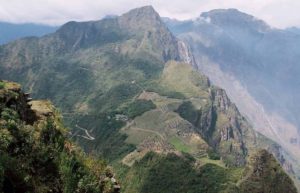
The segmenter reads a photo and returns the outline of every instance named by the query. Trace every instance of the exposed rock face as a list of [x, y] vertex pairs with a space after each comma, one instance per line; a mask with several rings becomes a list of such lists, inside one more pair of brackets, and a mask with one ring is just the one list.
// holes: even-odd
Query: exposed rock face
[[[126, 31], [130, 34], [134, 36], [140, 36], [142, 39], [141, 44], [137, 45], [139, 49], [143, 49], [143, 51], [153, 53], [158, 53], [160, 58], [165, 62], [169, 60], [180, 60], [180, 52], [177, 44], [177, 40], [170, 32], [162, 21], [158, 13], [154, 10], [152, 6], [145, 6], [145, 7], [134, 9], [118, 18], [118, 22], [121, 29]], [[153, 45], [149, 48], [149, 42]]]
[[159, 14], [154, 10], [152, 6], [145, 6], [143, 7], [134, 9], [124, 14], [120, 17], [118, 21], [121, 27], [125, 29], [128, 29], [128, 32], [134, 34], [132, 30], [132, 29], [143, 32], [146, 31], [151, 30], [155, 30], [159, 31], [162, 26], [164, 26], [164, 25], [161, 20]]
[[288, 160], [286, 158], [287, 155], [286, 154], [282, 148], [282, 147], [278, 145], [274, 145], [270, 147], [269, 146], [268, 150], [271, 154], [272, 153], [277, 160], [281, 165], [286, 172], [293, 176], [295, 175], [295, 171], [294, 171], [292, 163]]
[[[242, 116], [236, 107], [229, 99], [225, 91], [222, 89], [217, 88], [212, 90], [211, 95], [212, 99], [214, 102], [215, 109], [217, 116], [217, 120], [219, 124], [217, 126], [219, 129], [219, 133], [218, 137], [214, 138], [215, 142], [219, 143], [220, 149], [220, 153], [226, 158], [230, 154], [235, 156], [237, 166], [246, 164], [245, 157], [248, 153], [248, 149], [251, 145], [249, 143], [249, 147], [246, 147], [246, 140], [250, 138], [255, 138], [255, 133], [252, 131], [249, 136], [249, 130], [253, 130], [250, 126]], [[227, 159], [232, 159], [231, 157]]]
[[[248, 123], [240, 113], [234, 104], [231, 103], [225, 91], [219, 88], [210, 85], [209, 80], [204, 75], [198, 74], [194, 74], [191, 66], [187, 66], [184, 64], [173, 62], [166, 65], [163, 76], [167, 74], [168, 71], [172, 71], [173, 76], [170, 76], [172, 82], [184, 81], [187, 76], [190, 83], [184, 82], [188, 84], [182, 92], [191, 93], [194, 89], [194, 92], [201, 90], [201, 93], [191, 96], [196, 98], [200, 96], [201, 100], [201, 103], [191, 102], [186, 101], [181, 104], [176, 111], [181, 116], [193, 124], [194, 128], [209, 145], [215, 149], [220, 155], [224, 159], [226, 164], [236, 166], [241, 166], [245, 165], [247, 156], [249, 149], [253, 148], [255, 145], [256, 134]], [[186, 71], [188, 69], [192, 71], [181, 75], [178, 79], [174, 77], [182, 71]], [[179, 88], [179, 82], [175, 87]], [[186, 90], [189, 85], [190, 89], [191, 90]], [[192, 85], [196, 87], [191, 87]]]
[[31, 109], [31, 105], [28, 103], [30, 100], [29, 95], [24, 93], [21, 91], [21, 87], [19, 84], [11, 82], [5, 81], [0, 81], [5, 84], [5, 88], [0, 90], [0, 99], [1, 105], [2, 105], [8, 108], [12, 108], [17, 111], [20, 116], [20, 119], [24, 121], [29, 124], [33, 124], [34, 122], [38, 120], [38, 118], [35, 112]]
[[233, 105], [230, 101], [225, 91], [226, 90], [220, 89], [216, 89], [211, 92], [211, 97], [215, 104], [218, 108], [218, 110], [223, 111], [221, 112], [225, 112], [228, 111], [231, 106], [233, 106]]
[[180, 59], [180, 61], [184, 61], [183, 62], [191, 65], [195, 67], [196, 69], [197, 67], [197, 65], [193, 55], [189, 46], [184, 42], [179, 40], [178, 43], [178, 47]]
[[104, 19], [99, 21], [81, 22], [70, 22], [64, 25], [55, 33], [40, 39], [47, 44], [44, 45], [49, 47], [48, 43], [52, 43], [50, 50], [47, 47], [43, 48], [51, 51], [48, 53], [57, 52], [56, 54], [62, 53], [66, 53], [71, 51], [75, 51], [81, 48], [85, 48], [93, 46], [101, 46], [105, 44], [123, 41], [123, 45], [117, 45], [115, 48], [116, 52], [124, 54], [134, 54], [137, 58], [140, 53], [148, 52], [164, 62], [171, 59], [180, 60], [179, 53], [176, 37], [174, 37], [161, 20], [157, 12], [150, 6], [135, 9], [119, 17]]
[[245, 179], [242, 180], [240, 187], [242, 193], [246, 192], [257, 193], [265, 192], [280, 193], [284, 192], [289, 193], [298, 193], [294, 185], [292, 180], [284, 172], [273, 156], [265, 150], [260, 150], [255, 154], [251, 156], [246, 170], [245, 171]]

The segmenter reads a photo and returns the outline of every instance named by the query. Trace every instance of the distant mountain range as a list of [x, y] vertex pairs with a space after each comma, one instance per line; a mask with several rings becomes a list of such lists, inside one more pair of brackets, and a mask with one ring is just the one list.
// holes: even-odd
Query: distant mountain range
[[29, 36], [42, 36], [46, 34], [51, 33], [58, 29], [58, 27], [48, 26], [44, 25], [32, 24], [15, 24], [4, 22], [0, 22], [0, 45], [3, 44], [4, 44], [17, 39]]
[[297, 34], [300, 34], [300, 28], [294, 27], [289, 27], [291, 28], [287, 28], [286, 30]]
[[[224, 90], [212, 84], [209, 78], [194, 68], [199, 68], [199, 57], [193, 44], [185, 39], [179, 40], [167, 27], [153, 7], [148, 6], [132, 10], [118, 17], [109, 17], [98, 21], [80, 22], [68, 22], [53, 33], [40, 37], [28, 37], [0, 46], [0, 78], [22, 83], [25, 89], [35, 97], [51, 99], [60, 109], [64, 120], [71, 129], [69, 137], [80, 144], [86, 152], [107, 159], [113, 166], [120, 181], [122, 193], [163, 193], [202, 192], [253, 193], [268, 192], [277, 193], [288, 192], [292, 193], [297, 192], [292, 179], [296, 180], [298, 170], [287, 159], [289, 155], [275, 142], [256, 131], [229, 98]], [[265, 30], [266, 26], [259, 21], [259, 30]], [[204, 19], [200, 22], [212, 23], [213, 19]], [[177, 26], [176, 22], [169, 27], [174, 31]], [[209, 34], [220, 33], [207, 28]], [[231, 60], [226, 54], [223, 61]], [[247, 20], [243, 26], [248, 26], [251, 22]], [[2, 89], [7, 85], [2, 81]], [[230, 47], [233, 51], [235, 55], [236, 48]], [[289, 173], [289, 177], [282, 168]], [[223, 45], [223, 41], [218, 42]]]

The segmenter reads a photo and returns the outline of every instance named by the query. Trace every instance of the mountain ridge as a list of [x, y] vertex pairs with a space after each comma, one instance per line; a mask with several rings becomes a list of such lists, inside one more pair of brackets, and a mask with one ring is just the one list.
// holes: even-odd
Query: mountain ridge
[[5, 44], [12, 41], [17, 40], [17, 39], [29, 36], [40, 36], [44, 35], [48, 33], [54, 32], [58, 27], [55, 27], [37, 24], [25, 23], [27, 24], [15, 24], [7, 22], [0, 22], [0, 44]]
[[[167, 159], [162, 164], [180, 164], [187, 160], [192, 165], [198, 161], [200, 171], [213, 171], [204, 174], [213, 175], [215, 171], [220, 171], [220, 181], [226, 180], [226, 187], [237, 188], [237, 180], [242, 177], [241, 171], [246, 164], [248, 156], [259, 147], [265, 148], [272, 147], [275, 143], [256, 133], [234, 105], [228, 98], [225, 91], [212, 85], [207, 77], [192, 69], [193, 57], [189, 51], [189, 46], [182, 41], [180, 49], [180, 42], [166, 27], [152, 7], [145, 7], [128, 12], [120, 17], [90, 22], [71, 22], [65, 25], [55, 33], [39, 38], [29, 38], [17, 41], [0, 47], [0, 76], [24, 83], [24, 87], [32, 92], [34, 96], [51, 99], [62, 110], [62, 114], [67, 125], [72, 129], [70, 135], [89, 153], [94, 153], [103, 157], [112, 162], [117, 168], [125, 187], [129, 187], [132, 182], [126, 180], [126, 176], [130, 174], [140, 162], [147, 161], [145, 171], [151, 171], [152, 165], [147, 156], [152, 155], [156, 158], [155, 151], [159, 156], [167, 154]], [[151, 186], [150, 181], [135, 184], [134, 191]], [[228, 168], [230, 175], [235, 175], [233, 186], [223, 175]], [[146, 11], [145, 17], [149, 19], [135, 22], [142, 11]], [[208, 188], [212, 190], [215, 184], [210, 184]], [[176, 155], [168, 157], [168, 151]], [[194, 167], [186, 169], [195, 172]], [[131, 188], [123, 190], [132, 193]], [[183, 188], [189, 188], [189, 182]], [[189, 64], [181, 62], [190, 60]], [[198, 182], [201, 187], [203, 182]], [[194, 176], [188, 179], [193, 180]]]

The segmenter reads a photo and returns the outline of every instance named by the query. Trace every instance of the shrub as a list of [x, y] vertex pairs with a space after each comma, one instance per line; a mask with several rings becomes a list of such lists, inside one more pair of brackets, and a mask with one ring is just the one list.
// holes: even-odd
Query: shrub
[[215, 151], [210, 149], [210, 150], [207, 151], [208, 155], [209, 158], [213, 160], [220, 160], [220, 155], [216, 152]]
[[13, 139], [12, 135], [10, 133], [7, 129], [1, 129], [0, 132], [0, 151], [1, 149], [5, 150], [9, 145]]
[[3, 89], [5, 87], [5, 83], [1, 81], [0, 82], [0, 89]]
[[156, 108], [155, 103], [154, 105], [152, 101], [142, 100], [137, 100], [127, 105], [129, 106], [122, 111], [130, 118], [135, 118], [137, 116], [141, 115], [146, 112], [152, 109], [154, 109]]
[[17, 112], [13, 110], [8, 108], [4, 108], [2, 112], [1, 113], [1, 118], [7, 121], [10, 120], [17, 120], [18, 118], [19, 117]]

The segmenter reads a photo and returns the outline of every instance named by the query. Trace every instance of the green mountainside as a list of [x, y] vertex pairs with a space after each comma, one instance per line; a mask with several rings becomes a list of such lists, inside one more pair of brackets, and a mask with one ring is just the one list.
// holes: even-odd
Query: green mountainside
[[119, 192], [119, 186], [116, 182], [110, 169], [103, 160], [95, 158], [86, 154], [76, 145], [67, 138], [67, 130], [62, 124], [60, 115], [50, 102], [45, 100], [37, 101], [31, 101], [27, 94], [22, 92], [18, 84], [11, 82], [4, 82], [0, 81], [0, 155], [0, 192], [8, 193], [12, 192], [19, 193], [32, 192], [36, 193], [59, 192], [64, 192], [68, 193], [75, 192], [102, 192], [108, 193]]
[[175, 154], [169, 154], [165, 155], [157, 154], [152, 152], [145, 155], [143, 159], [135, 164], [131, 169], [123, 168], [122, 172], [126, 172], [126, 179], [133, 183], [128, 183], [123, 186], [124, 192], [137, 193], [154, 193], [158, 192], [171, 193], [189, 192], [193, 193], [202, 192], [213, 193], [217, 192], [226, 193], [239, 193], [272, 192], [276, 193], [287, 192], [297, 192], [292, 181], [285, 173], [271, 154], [264, 150], [261, 150], [251, 157], [251, 161], [246, 165], [246, 169], [238, 168], [225, 168], [222, 166], [212, 163], [201, 164], [198, 161], [187, 155], [183, 156], [179, 156]]
[[[254, 183], [264, 176], [252, 177], [251, 172], [257, 162], [248, 162], [249, 155], [256, 155], [263, 158], [267, 163], [271, 162], [273, 166], [260, 168], [272, 177], [264, 182], [264, 186], [269, 187], [278, 186], [278, 190], [286, 189], [296, 192], [292, 181], [282, 170], [273, 157], [267, 153], [257, 152], [259, 148], [272, 149], [276, 144], [253, 130], [250, 125], [227, 96], [225, 91], [210, 84], [208, 78], [193, 69], [192, 65], [184, 62], [193, 60], [187, 48], [172, 35], [152, 7], [148, 6], [133, 10], [119, 17], [89, 22], [69, 22], [54, 33], [40, 38], [25, 38], [0, 47], [0, 78], [22, 83], [25, 89], [30, 91], [34, 97], [51, 99], [60, 110], [66, 125], [72, 129], [68, 134], [71, 141], [76, 141], [86, 153], [103, 157], [111, 163], [120, 179], [122, 191], [130, 193], [139, 192], [149, 193], [154, 192], [223, 192], [251, 192], [244, 182]], [[288, 183], [279, 183], [283, 178]]]

